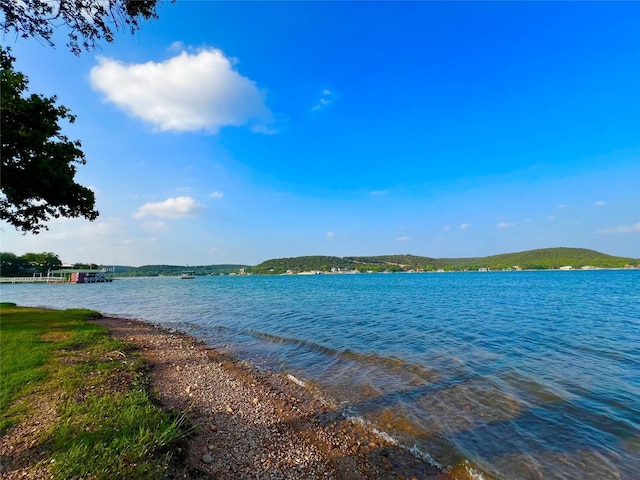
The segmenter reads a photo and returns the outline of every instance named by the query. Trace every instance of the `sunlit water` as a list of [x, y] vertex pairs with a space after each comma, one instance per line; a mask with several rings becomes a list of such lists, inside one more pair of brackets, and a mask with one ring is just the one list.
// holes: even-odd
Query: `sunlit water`
[[86, 307], [117, 316], [140, 318], [184, 330], [216, 347], [224, 348], [262, 368], [289, 372], [316, 385], [339, 402], [347, 414], [363, 418], [415, 452], [447, 469], [468, 467], [479, 476], [507, 479], [636, 479], [640, 475], [640, 271], [552, 271], [424, 274], [241, 277], [155, 278], [118, 280], [110, 284], [76, 285], [2, 285], [1, 299], [25, 305], [61, 308]]

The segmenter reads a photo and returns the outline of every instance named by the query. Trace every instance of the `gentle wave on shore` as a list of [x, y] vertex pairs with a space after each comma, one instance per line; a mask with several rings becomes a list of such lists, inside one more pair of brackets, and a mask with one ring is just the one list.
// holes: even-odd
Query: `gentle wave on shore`
[[324, 391], [341, 403], [348, 414], [357, 417], [446, 469], [483, 473], [486, 478], [572, 478], [595, 479], [631, 478], [640, 468], [640, 322], [638, 318], [640, 271], [579, 271], [575, 272], [515, 272], [277, 277], [200, 277], [188, 282], [173, 278], [126, 279], [99, 285], [7, 285], [2, 287], [2, 301], [57, 308], [86, 307], [111, 315], [139, 318], [181, 329], [267, 369], [289, 372]]

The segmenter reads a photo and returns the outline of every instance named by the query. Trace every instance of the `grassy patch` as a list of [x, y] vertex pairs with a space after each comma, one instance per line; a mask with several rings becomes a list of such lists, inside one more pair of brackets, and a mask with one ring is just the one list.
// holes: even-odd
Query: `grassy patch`
[[24, 468], [45, 470], [56, 478], [160, 478], [169, 461], [170, 447], [184, 435], [180, 416], [163, 411], [149, 399], [144, 365], [127, 344], [111, 339], [108, 330], [86, 321], [99, 316], [96, 312], [76, 309], [60, 311], [25, 308], [3, 303], [0, 307], [0, 433], [10, 441], [14, 435], [16, 447], [11, 456], [3, 458], [3, 462]]

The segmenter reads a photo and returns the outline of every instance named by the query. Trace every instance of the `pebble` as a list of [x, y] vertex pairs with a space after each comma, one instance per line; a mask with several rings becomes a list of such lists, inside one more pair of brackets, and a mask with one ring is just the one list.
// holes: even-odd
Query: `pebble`
[[[232, 361], [215, 361], [215, 355], [202, 364], [193, 354], [195, 347], [183, 347], [182, 355], [175, 353], [183, 339], [176, 337], [176, 342], [169, 342], [165, 335], [157, 346], [151, 347], [159, 362], [172, 358], [167, 378], [160, 378], [160, 390], [165, 389], [173, 399], [175, 390], [183, 403], [185, 397], [199, 398], [197, 407], [202, 407], [202, 411], [194, 410], [194, 438], [188, 442], [198, 447], [185, 451], [189, 461], [196, 468], [217, 473], [219, 478], [279, 480], [298, 478], [312, 478], [323, 479], [340, 478], [414, 480], [428, 477], [412, 472], [415, 468], [404, 464], [407, 455], [374, 436], [361, 433], [361, 428], [344, 419], [340, 414], [319, 401], [307, 403], [295, 394], [298, 390], [286, 376], [271, 376], [265, 373], [258, 382]], [[345, 463], [334, 463], [334, 459], [344, 459]], [[345, 472], [333, 470], [344, 466]]]

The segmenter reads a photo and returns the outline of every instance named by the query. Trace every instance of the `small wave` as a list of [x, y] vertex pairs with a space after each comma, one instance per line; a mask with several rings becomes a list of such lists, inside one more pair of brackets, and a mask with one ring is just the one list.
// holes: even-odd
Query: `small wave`
[[487, 474], [480, 471], [471, 464], [468, 460], [464, 460], [460, 465], [453, 469], [447, 472], [455, 478], [462, 478], [472, 480], [492, 480], [495, 478]]
[[411, 453], [416, 457], [443, 470], [444, 470], [443, 465], [439, 463], [430, 455], [426, 452], [422, 451], [416, 444], [411, 447], [407, 447], [407, 450]]
[[309, 351], [319, 353], [327, 357], [335, 359], [339, 361], [351, 361], [361, 364], [377, 367], [381, 367], [388, 371], [402, 375], [412, 375], [425, 382], [432, 382], [439, 376], [436, 372], [421, 365], [406, 361], [399, 358], [379, 355], [375, 353], [366, 353], [356, 352], [349, 349], [339, 350], [322, 345], [312, 341], [301, 339], [281, 336], [265, 332], [250, 329], [246, 329], [241, 332], [273, 343], [291, 345], [300, 347]]
[[[397, 438], [385, 431], [377, 429], [367, 420], [360, 416], [345, 412], [345, 418], [350, 421], [361, 424], [367, 428], [382, 439], [392, 444], [400, 447], [411, 453], [415, 457], [431, 465], [436, 467], [442, 471], [445, 471], [445, 467], [434, 459], [431, 455], [421, 450], [415, 445], [410, 447], [399, 442]], [[478, 477], [478, 480], [484, 479], [482, 477]]]
[[308, 387], [307, 386], [307, 383], [297, 378], [293, 375], [291, 374], [287, 374], [286, 376], [289, 380], [298, 385], [304, 388]]
[[303, 347], [313, 351], [321, 353], [330, 356], [334, 356], [339, 354], [338, 350], [326, 347], [317, 343], [306, 340], [281, 336], [250, 329], [246, 329], [241, 332], [260, 339], [266, 340], [273, 343], [285, 344]]

